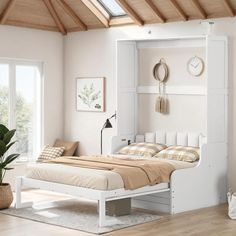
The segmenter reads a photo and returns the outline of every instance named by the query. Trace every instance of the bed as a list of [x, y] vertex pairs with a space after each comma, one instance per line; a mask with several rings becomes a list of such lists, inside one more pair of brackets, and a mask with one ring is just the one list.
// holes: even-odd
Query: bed
[[[112, 171], [86, 168], [77, 167], [71, 166], [67, 166], [60, 164], [36, 163], [32, 163], [27, 166], [27, 169], [25, 177], [39, 180], [57, 183], [86, 188], [98, 190], [106, 191], [124, 188], [124, 183], [120, 175]], [[180, 169], [189, 168], [196, 166], [198, 162], [192, 162], [194, 163], [173, 160], [157, 159], [160, 161], [167, 162], [174, 166], [176, 170]], [[126, 157], [134, 159], [134, 162], [136, 159], [140, 159], [140, 157], [130, 156], [126, 156]], [[122, 158], [125, 156], [113, 155], [117, 158]], [[153, 158], [144, 158], [147, 160], [149, 159], [153, 161]], [[165, 185], [168, 186], [168, 183]]]
[[[124, 183], [120, 175], [114, 172], [106, 170], [83, 168], [72, 166], [67, 166], [55, 163], [53, 164], [46, 163], [34, 164], [35, 163], [29, 165], [25, 176], [17, 178], [16, 187], [16, 208], [30, 207], [33, 203], [22, 203], [21, 198], [21, 190], [24, 186], [69, 194], [76, 197], [80, 197], [98, 201], [99, 207], [99, 226], [101, 227], [119, 223], [118, 218], [106, 218], [106, 202], [109, 201], [153, 194], [153, 193], [172, 192], [172, 176], [170, 182], [168, 181], [157, 184], [144, 186], [139, 188], [129, 189], [124, 188]], [[186, 134], [166, 133], [165, 140], [158, 140], [164, 137], [158, 132], [154, 133], [148, 133], [143, 136], [129, 137], [113, 137], [112, 142], [112, 152], [115, 153], [117, 149], [127, 144], [127, 142], [137, 140], [135, 141], [156, 142], [161, 141], [169, 145], [173, 144], [186, 145], [190, 144], [199, 146], [201, 137], [199, 134]], [[168, 160], [159, 160], [159, 162], [166, 162], [173, 166], [176, 172], [187, 169], [195, 169], [199, 164], [199, 162], [189, 163], [180, 161]], [[115, 155], [111, 155], [118, 160], [122, 161], [125, 155]], [[127, 156], [135, 162], [141, 157], [132, 156]], [[150, 160], [146, 159], [148, 161], [156, 161], [151, 158]], [[154, 138], [156, 140], [150, 140]]]

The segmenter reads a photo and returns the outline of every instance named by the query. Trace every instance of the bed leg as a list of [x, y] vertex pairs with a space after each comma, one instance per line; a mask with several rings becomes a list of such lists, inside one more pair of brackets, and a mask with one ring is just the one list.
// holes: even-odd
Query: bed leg
[[120, 224], [120, 221], [118, 220], [114, 217], [112, 217], [106, 216], [106, 200], [102, 193], [100, 196], [99, 203], [99, 227], [112, 226], [110, 225]]
[[21, 177], [18, 177], [16, 180], [16, 187], [15, 185], [16, 193], [16, 201], [15, 206], [16, 208], [20, 208], [21, 204], [21, 183], [22, 181]]
[[106, 225], [105, 223], [106, 219], [106, 202], [104, 197], [102, 195], [99, 201], [99, 226], [102, 227]]
[[17, 177], [16, 182], [16, 199], [15, 208], [18, 209], [23, 208], [32, 207], [33, 203], [34, 202], [30, 202], [22, 203], [21, 188], [22, 190], [22, 177]]

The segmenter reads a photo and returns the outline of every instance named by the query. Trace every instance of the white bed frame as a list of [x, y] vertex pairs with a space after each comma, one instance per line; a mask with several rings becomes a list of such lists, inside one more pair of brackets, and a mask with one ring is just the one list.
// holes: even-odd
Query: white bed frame
[[[147, 186], [134, 190], [119, 189], [108, 191], [104, 191], [85, 188], [44, 181], [23, 177], [18, 177], [16, 183], [16, 208], [24, 208], [33, 206], [33, 202], [22, 203], [21, 193], [22, 187], [34, 188], [67, 194], [77, 197], [98, 201], [99, 207], [99, 226], [102, 227], [120, 223], [117, 218], [106, 216], [106, 202], [120, 199], [137, 197], [155, 194], [162, 194], [162, 199], [164, 193], [170, 196], [165, 204], [165, 205], [169, 205], [169, 213], [172, 214], [189, 210], [196, 209], [218, 204], [225, 201], [225, 186], [221, 186], [222, 188], [218, 190], [218, 182], [225, 171], [222, 159], [224, 150], [222, 146], [216, 147], [206, 144], [206, 139], [201, 134], [193, 133], [188, 133], [166, 132], [157, 131], [156, 133], [147, 133], [144, 135], [122, 137], [116, 136], [112, 138], [112, 152], [114, 153], [120, 148], [125, 145], [130, 141], [133, 142], [135, 138], [137, 142], [152, 142], [165, 143], [168, 145], [179, 145], [200, 147], [200, 160], [197, 166], [193, 168], [176, 170], [172, 173], [170, 184], [163, 183], [152, 186]], [[162, 206], [163, 204], [156, 202], [154, 206], [149, 204], [149, 209], [163, 210]], [[215, 159], [217, 159], [218, 166], [216, 164]], [[214, 157], [211, 153], [214, 152]], [[213, 156], [213, 159], [209, 158]]]
[[[119, 223], [117, 219], [108, 219], [106, 216], [106, 201], [116, 200], [126, 198], [136, 198], [133, 202], [133, 206], [175, 213], [216, 205], [226, 201], [227, 176], [228, 136], [227, 129], [228, 119], [228, 44], [226, 37], [216, 36], [198, 36], [194, 37], [184, 37], [161, 39], [143, 40], [121, 40], [117, 42], [117, 136], [112, 138], [111, 147], [111, 153], [113, 153], [119, 148], [127, 144], [128, 140], [132, 141], [160, 142], [162, 143], [195, 146], [200, 146], [200, 160], [197, 167], [186, 169], [177, 170], [172, 173], [171, 178], [170, 185], [160, 184], [153, 186], [148, 186], [134, 190], [119, 189], [110, 191], [101, 191], [42, 181], [21, 177], [17, 178], [16, 189], [16, 208], [29, 207], [33, 203], [22, 203], [21, 198], [21, 191], [22, 187], [29, 187], [47, 190], [69, 194], [76, 197], [83, 197], [88, 199], [97, 200], [99, 203], [99, 226], [104, 226]], [[162, 132], [148, 133], [144, 135], [137, 135], [137, 93], [141, 91], [137, 86], [137, 48], [142, 46], [149, 47], [182, 47], [194, 47], [197, 46], [206, 47], [206, 58], [205, 62], [207, 82], [206, 87], [199, 89], [190, 89], [185, 87], [173, 93], [181, 95], [195, 95], [206, 96], [207, 105], [206, 114], [206, 125], [207, 127], [204, 139], [200, 138], [199, 134], [176, 132]], [[147, 91], [153, 93], [152, 89]]]
[[44, 181], [23, 177], [18, 177], [16, 181], [16, 202], [15, 206], [17, 209], [24, 208], [32, 207], [33, 202], [22, 202], [21, 191], [23, 186], [24, 187], [34, 188], [41, 189], [61, 193], [68, 194], [75, 197], [83, 198], [91, 200], [95, 200], [98, 201], [99, 207], [99, 226], [103, 227], [116, 224], [120, 224], [119, 220], [114, 217], [106, 217], [106, 202], [120, 199], [129, 198], [157, 193], [165, 192], [171, 190], [164, 184], [160, 184], [153, 186], [147, 186], [135, 190], [115, 189], [117, 190], [105, 191], [97, 190], [85, 188], [73, 186], [56, 183]]

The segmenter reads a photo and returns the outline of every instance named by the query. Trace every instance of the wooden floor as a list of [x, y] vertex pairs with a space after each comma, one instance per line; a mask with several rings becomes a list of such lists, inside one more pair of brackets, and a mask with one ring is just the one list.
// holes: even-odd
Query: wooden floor
[[[173, 216], [165, 216], [160, 220], [112, 232], [104, 235], [115, 236], [158, 236], [185, 236], [183, 235], [192, 236], [214, 236], [236, 236], [236, 221], [230, 220], [227, 215], [227, 205], [220, 205], [215, 207], [207, 208], [190, 212], [178, 214]], [[36, 222], [2, 214], [0, 214], [0, 235], [3, 236], [89, 236], [94, 235], [86, 233], [55, 226]], [[23, 197], [28, 199], [47, 200], [65, 198], [65, 196], [50, 193], [43, 191], [26, 191]]]

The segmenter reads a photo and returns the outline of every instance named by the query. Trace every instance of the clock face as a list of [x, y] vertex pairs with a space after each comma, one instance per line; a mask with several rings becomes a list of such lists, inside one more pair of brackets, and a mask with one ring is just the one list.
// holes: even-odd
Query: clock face
[[187, 67], [188, 71], [191, 75], [196, 76], [196, 77], [201, 75], [204, 69], [204, 63], [202, 59], [196, 56], [192, 58], [188, 61]]

